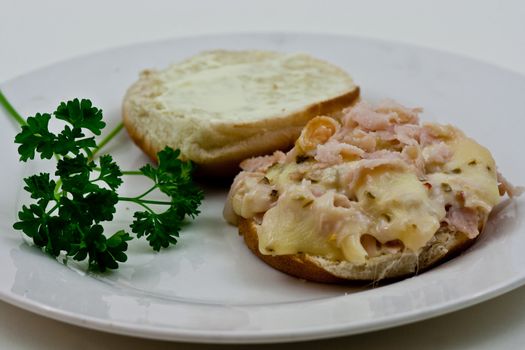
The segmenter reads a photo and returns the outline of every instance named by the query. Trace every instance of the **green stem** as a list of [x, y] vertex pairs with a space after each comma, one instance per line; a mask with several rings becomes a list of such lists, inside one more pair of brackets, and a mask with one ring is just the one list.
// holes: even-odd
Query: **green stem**
[[120, 132], [124, 125], [121, 121], [107, 136], [103, 138], [103, 139], [100, 143], [99, 142], [97, 146], [93, 151], [90, 160], [94, 159], [95, 155], [108, 143]]
[[26, 125], [26, 121], [25, 120], [16, 110], [7, 99], [4, 95], [0, 89], [0, 105], [2, 105], [4, 109], [8, 112], [13, 119], [18, 122], [21, 126]]
[[139, 200], [145, 196], [150, 193], [158, 187], [155, 185], [153, 186], [149, 189], [140, 195], [136, 197], [133, 197], [138, 200]]
[[153, 210], [143, 203], [135, 201], [132, 201], [135, 203], [141, 206], [151, 213], [151, 214], [155, 214], [155, 212]]
[[[121, 171], [122, 175], [142, 175], [144, 174], [140, 171]], [[101, 169], [100, 167], [96, 167], [92, 169], [99, 172], [101, 171]]]
[[54, 196], [57, 201], [57, 203], [60, 199], [61, 195], [60, 191], [62, 183], [62, 179], [60, 178], [58, 178], [58, 179], [55, 186], [54, 192]]
[[122, 171], [120, 172], [124, 175], [142, 175], [144, 174], [140, 171]]
[[55, 210], [59, 208], [59, 204], [57, 204], [51, 209], [50, 210], [50, 211], [45, 214], [47, 215], [51, 215]]
[[133, 202], [139, 204], [149, 204], [166, 205], [170, 205], [173, 203], [164, 201], [147, 200], [143, 200], [135, 198], [129, 197], [118, 197], [119, 202], [120, 201], [124, 201]]

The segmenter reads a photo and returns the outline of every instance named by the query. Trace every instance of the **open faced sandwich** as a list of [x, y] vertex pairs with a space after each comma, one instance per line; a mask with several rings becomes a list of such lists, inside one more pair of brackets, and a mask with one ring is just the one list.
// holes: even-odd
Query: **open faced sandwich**
[[376, 105], [361, 102], [345, 110], [341, 118], [319, 116], [309, 121], [288, 153], [277, 151], [272, 155], [248, 159], [241, 163], [242, 170], [233, 182], [224, 211], [225, 218], [231, 223], [238, 225], [240, 234], [251, 251], [272, 267], [303, 279], [322, 282], [371, 281], [404, 277], [430, 267], [465, 249], [473, 242], [483, 229], [490, 212], [506, 192], [512, 197], [515, 190], [498, 175], [494, 160], [488, 150], [453, 126], [428, 123], [421, 125], [418, 118], [419, 109], [406, 108], [392, 101], [385, 101]]

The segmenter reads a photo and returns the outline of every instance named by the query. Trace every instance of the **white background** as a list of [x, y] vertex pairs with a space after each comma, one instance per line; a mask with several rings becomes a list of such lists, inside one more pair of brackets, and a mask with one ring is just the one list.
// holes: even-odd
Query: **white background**
[[[435, 48], [469, 56], [525, 74], [525, 1], [377, 1], [312, 1], [265, 0], [261, 1], [103, 1], [99, 0], [81, 1], [16, 1], [0, 0], [0, 78], [2, 82], [54, 62], [115, 46], [173, 37], [214, 33], [246, 31], [298, 31], [346, 34], [400, 41]], [[430, 349], [521, 349], [525, 343], [525, 286], [503, 296], [465, 310], [415, 324], [367, 334], [330, 340], [297, 344], [272, 345], [277, 349], [351, 348]], [[0, 302], [0, 349], [169, 349], [198, 349], [211, 347], [187, 344], [176, 344], [112, 335], [71, 326], [41, 317]]]

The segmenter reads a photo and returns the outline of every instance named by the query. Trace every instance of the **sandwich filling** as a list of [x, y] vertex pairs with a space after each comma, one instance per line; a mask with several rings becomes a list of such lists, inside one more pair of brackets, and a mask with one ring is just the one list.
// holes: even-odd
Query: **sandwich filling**
[[407, 250], [417, 254], [443, 225], [472, 238], [478, 236], [484, 225], [490, 212], [505, 192], [513, 195], [513, 190], [499, 175], [490, 152], [455, 127], [430, 123], [421, 125], [418, 116], [420, 109], [409, 109], [390, 100], [374, 106], [361, 102], [343, 112], [341, 118], [316, 117], [305, 126], [293, 149], [286, 154], [277, 150], [273, 155], [248, 159], [241, 163], [243, 171], [237, 175], [231, 188], [224, 212], [225, 218], [234, 225], [239, 217], [255, 220], [260, 252], [269, 255], [282, 255], [304, 253], [334, 260], [345, 260], [358, 264], [366, 263], [367, 258]]

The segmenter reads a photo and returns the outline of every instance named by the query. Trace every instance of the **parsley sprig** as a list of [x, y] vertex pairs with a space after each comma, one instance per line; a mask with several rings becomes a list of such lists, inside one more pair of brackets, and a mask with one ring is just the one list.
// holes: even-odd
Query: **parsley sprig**
[[[90, 269], [101, 271], [118, 268], [119, 264], [127, 260], [126, 252], [131, 235], [122, 229], [106, 237], [102, 223], [113, 220], [118, 202], [132, 202], [145, 209], [134, 213], [131, 230], [137, 238], [145, 237], [155, 252], [176, 243], [184, 220], [188, 216], [193, 218], [200, 213], [198, 209], [204, 194], [192, 181], [193, 163], [179, 160], [180, 152], [168, 147], [158, 153], [158, 166], [146, 165], [136, 171], [123, 172], [108, 153], [95, 160], [95, 154], [122, 129], [122, 123], [97, 145], [95, 137], [100, 135], [106, 124], [103, 120], [102, 111], [86, 99], [62, 102], [52, 114], [40, 113], [23, 120], [0, 92], [0, 102], [15, 120], [21, 124], [22, 130], [15, 137], [21, 161], [33, 160], [37, 155], [42, 159], [56, 158], [56, 170], [53, 177], [50, 173], [35, 174], [24, 179], [25, 188], [35, 202], [23, 206], [13, 227], [31, 238], [36, 246], [41, 247], [47, 253], [55, 257], [63, 253], [78, 261], [88, 260]], [[147, 191], [135, 197], [121, 197], [116, 190], [123, 184], [123, 175], [143, 175], [151, 181], [152, 185]], [[50, 132], [49, 123], [54, 118], [62, 122], [64, 128], [58, 133]], [[156, 189], [168, 197], [164, 200], [148, 198]], [[161, 212], [156, 211], [159, 205], [168, 208]]]

